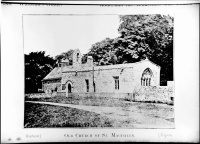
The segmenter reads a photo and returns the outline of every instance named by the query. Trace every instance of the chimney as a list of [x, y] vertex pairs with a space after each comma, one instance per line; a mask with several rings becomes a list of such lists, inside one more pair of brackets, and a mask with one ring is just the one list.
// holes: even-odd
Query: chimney
[[69, 65], [69, 60], [67, 59], [62, 59], [61, 62], [61, 66], [62, 68]]
[[87, 59], [87, 65], [89, 66], [93, 66], [93, 60], [92, 56], [88, 56]]

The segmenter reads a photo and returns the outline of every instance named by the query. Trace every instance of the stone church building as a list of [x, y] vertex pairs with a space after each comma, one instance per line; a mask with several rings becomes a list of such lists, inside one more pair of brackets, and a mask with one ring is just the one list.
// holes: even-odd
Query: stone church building
[[82, 64], [81, 61], [82, 56], [79, 50], [77, 48], [73, 53], [73, 64], [69, 65], [69, 60], [62, 60], [60, 64], [56, 67], [42, 80], [43, 90], [46, 93], [51, 93], [53, 92], [62, 93], [63, 96], [68, 96], [71, 94], [85, 95], [89, 95], [89, 94], [98, 96], [108, 94], [111, 96], [115, 96], [117, 94], [121, 94], [132, 93], [136, 87], [156, 86], [160, 86], [160, 66], [159, 66], [147, 59], [134, 63], [119, 64], [115, 65], [97, 66], [93, 63], [93, 58], [89, 55], [85, 64]]

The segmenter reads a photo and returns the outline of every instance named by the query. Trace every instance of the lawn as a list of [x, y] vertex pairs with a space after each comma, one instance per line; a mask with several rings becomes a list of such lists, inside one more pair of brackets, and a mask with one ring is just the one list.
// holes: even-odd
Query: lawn
[[[51, 103], [55, 105], [37, 103], [25, 102], [25, 120], [24, 124], [25, 128], [32, 128], [39, 127], [43, 128], [48, 127], [48, 128], [55, 127], [103, 127], [126, 128], [174, 128], [174, 107], [166, 104], [146, 103], [137, 102], [133, 102], [129, 103], [125, 102], [123, 106], [114, 107], [96, 106], [74, 105], [59, 106], [55, 106], [57, 103]], [[117, 102], [116, 103], [117, 106]]]
[[37, 101], [50, 102], [59, 103], [70, 104], [79, 105], [90, 106], [94, 106], [111, 107], [127, 107], [133, 105], [130, 103], [125, 103], [125, 100], [121, 99], [110, 98], [98, 97], [68, 97], [56, 96], [54, 97], [38, 98], [25, 98], [26, 101]]
[[43, 128], [62, 127], [107, 127], [111, 127], [113, 122], [112, 120], [106, 117], [96, 113], [82, 110], [68, 107], [55, 106], [43, 104], [38, 104], [26, 102], [25, 104], [25, 108], [24, 127], [27, 128]]

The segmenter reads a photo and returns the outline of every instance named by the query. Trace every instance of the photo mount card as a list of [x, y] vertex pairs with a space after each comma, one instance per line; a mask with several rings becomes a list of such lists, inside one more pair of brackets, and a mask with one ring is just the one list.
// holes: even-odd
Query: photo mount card
[[[2, 95], [2, 142], [54, 142], [107, 141], [176, 142], [197, 142], [199, 133], [198, 126], [198, 82], [197, 78], [198, 74], [198, 35], [198, 12], [199, 8], [197, 4], [182, 5], [98, 5], [36, 4], [12, 4], [2, 3], [2, 72], [3, 76]], [[147, 35], [154, 34], [154, 38], [148, 44]], [[182, 33], [183, 29], [191, 36], [186, 38]], [[158, 32], [164, 32], [163, 38], [159, 38]], [[142, 30], [148, 32], [148, 27], [151, 32], [142, 34]], [[41, 57], [47, 60], [42, 64]], [[152, 51], [160, 52], [160, 56]], [[165, 57], [168, 61], [164, 65]], [[9, 87], [11, 82], [14, 87]], [[190, 59], [184, 59], [187, 55]], [[11, 59], [7, 58], [8, 53]], [[158, 47], [154, 47], [156, 42]], [[184, 64], [188, 64], [187, 69]], [[190, 45], [190, 51], [187, 50]]]

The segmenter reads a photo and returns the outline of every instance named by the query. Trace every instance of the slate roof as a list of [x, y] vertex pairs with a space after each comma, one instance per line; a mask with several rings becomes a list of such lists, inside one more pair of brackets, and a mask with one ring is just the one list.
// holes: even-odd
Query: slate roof
[[43, 80], [43, 81], [46, 80], [54, 79], [58, 79], [62, 77], [61, 67], [55, 67]]
[[114, 65], [98, 66], [93, 65], [95, 66], [93, 67], [88, 67], [87, 62], [86, 64], [82, 64], [78, 66], [72, 66], [74, 65], [68, 66], [63, 68], [63, 70], [61, 70], [61, 67], [55, 67], [43, 80], [43, 81], [45, 80], [58, 79], [62, 77], [62, 72], [66, 72], [81, 71], [89, 71], [95, 69], [93, 70], [108, 69], [112, 69], [121, 68], [132, 67], [136, 64], [138, 64], [145, 61], [148, 61], [160, 68], [160, 66], [152, 62], [148, 59], [143, 60], [138, 62], [132, 63], [120, 64]]
[[[154, 63], [148, 59], [144, 59], [146, 60], [142, 60], [138, 62], [132, 63], [119, 64], [113, 65], [97, 66], [94, 65], [94, 70], [101, 70], [110, 69], [114, 69], [125, 68], [132, 67], [137, 64], [147, 61], [155, 65], [160, 68], [160, 66]], [[80, 71], [88, 71], [93, 70], [93, 67], [88, 67], [88, 65], [86, 64], [82, 64], [78, 66], [72, 66], [74, 65], [70, 66], [64, 67], [62, 72], [65, 73], [65, 72]]]

